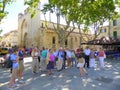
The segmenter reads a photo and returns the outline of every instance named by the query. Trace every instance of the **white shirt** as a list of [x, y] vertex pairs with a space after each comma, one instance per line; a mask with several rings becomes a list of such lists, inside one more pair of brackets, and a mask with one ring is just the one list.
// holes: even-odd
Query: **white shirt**
[[70, 58], [72, 57], [72, 55], [71, 51], [66, 50], [68, 51], [66, 51], [66, 56]]
[[85, 55], [90, 55], [90, 49], [85, 49], [84, 52]]

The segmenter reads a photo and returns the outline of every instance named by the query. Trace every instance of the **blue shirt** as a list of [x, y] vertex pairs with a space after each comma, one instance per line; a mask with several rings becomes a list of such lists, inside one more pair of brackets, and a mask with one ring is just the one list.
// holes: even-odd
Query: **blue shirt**
[[58, 54], [57, 50], [56, 52], [53, 52], [54, 56], [56, 57]]
[[13, 63], [12, 68], [18, 68], [19, 65], [18, 62], [14, 62], [16, 59], [17, 61], [17, 57], [18, 58], [16, 54], [11, 54], [10, 59], [11, 61], [12, 59]]
[[63, 60], [64, 56], [64, 55], [63, 51], [58, 51], [58, 60]]
[[20, 60], [23, 60], [24, 54], [22, 51], [19, 51], [18, 54], [20, 58]]

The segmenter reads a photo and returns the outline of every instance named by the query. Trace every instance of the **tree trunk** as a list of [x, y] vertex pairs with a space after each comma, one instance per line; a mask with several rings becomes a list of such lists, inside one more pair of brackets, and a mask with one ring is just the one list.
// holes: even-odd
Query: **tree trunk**
[[65, 35], [65, 31], [64, 30], [60, 30], [59, 33], [58, 38], [60, 47], [63, 47], [64, 49], [65, 45], [65, 39], [66, 41]]

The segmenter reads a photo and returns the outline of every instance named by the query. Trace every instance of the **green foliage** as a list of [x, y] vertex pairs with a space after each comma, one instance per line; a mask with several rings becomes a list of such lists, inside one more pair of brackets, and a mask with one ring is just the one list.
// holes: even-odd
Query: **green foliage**
[[120, 8], [120, 0], [115, 0], [115, 4], [117, 4]]
[[40, 0], [25, 0], [24, 5], [28, 5], [29, 7], [29, 9], [28, 9], [31, 14], [31, 18], [33, 18], [36, 14], [36, 9], [38, 6], [40, 2]]
[[[87, 25], [87, 24], [89, 25], [91, 23], [95, 22], [104, 18], [109, 18], [110, 14], [112, 14], [112, 16], [116, 15], [115, 8], [115, 4], [119, 5], [120, 7], [120, 0], [49, 0], [49, 4], [44, 5], [44, 9], [42, 10], [44, 13], [48, 11], [55, 12], [56, 8], [59, 9], [60, 13], [62, 16], [67, 18], [68, 20], [73, 21], [77, 23], [83, 23]], [[31, 14], [31, 17], [34, 17], [36, 13], [36, 9], [40, 1], [41, 0], [25, 0], [24, 4], [29, 6], [29, 10]], [[5, 8], [7, 4], [10, 4], [18, 0], [0, 0], [0, 22], [7, 14], [7, 12], [5, 12]]]
[[1, 20], [9, 13], [5, 11], [6, 6], [9, 4], [9, 5], [15, 1], [16, 0], [1, 0], [0, 3], [0, 23], [1, 21]]
[[58, 9], [61, 15], [69, 22], [71, 21], [77, 23], [77, 25], [79, 25], [84, 24], [85, 26], [83, 30], [84, 33], [88, 34], [88, 26], [95, 23], [101, 23], [101, 26], [105, 20], [118, 18], [119, 16], [117, 12], [115, 12], [115, 4], [119, 4], [117, 3], [119, 2], [115, 3], [114, 0], [58, 0], [60, 1], [56, 0], [49, 0], [49, 4], [44, 5], [44, 7], [42, 11], [45, 13], [48, 11], [56, 12], [54, 11], [57, 9]]
[[1, 29], [0, 32], [0, 34], [4, 31]]
[[0, 41], [2, 38], [1, 33], [3, 32], [2, 28], [0, 31]]
[[[67, 24], [70, 24], [70, 22], [73, 22], [77, 24], [79, 28], [79, 25], [83, 24], [85, 25], [83, 31], [83, 32], [87, 34], [88, 32], [88, 26], [95, 23], [101, 23], [101, 26], [105, 20], [112, 19], [118, 17], [118, 13], [115, 10], [115, 4], [118, 4], [118, 2], [114, 2], [114, 0], [49, 0], [49, 4], [45, 4], [42, 10], [43, 13], [45, 13], [49, 11], [52, 12], [56, 13], [57, 18], [60, 15], [64, 17], [67, 22]], [[63, 33], [59, 33], [60, 35]], [[58, 21], [57, 24], [58, 26]], [[59, 31], [59, 26], [58, 29]]]
[[[7, 5], [11, 5], [12, 3], [18, 1], [16, 0], [0, 0], [0, 23], [1, 21], [1, 20], [9, 13], [5, 11], [5, 9]], [[31, 14], [31, 17], [34, 17], [36, 14], [36, 8], [38, 5], [40, 1], [41, 0], [25, 0], [24, 4], [29, 6], [29, 10]]]
[[56, 9], [57, 8], [60, 12], [61, 15], [66, 18], [70, 21], [74, 21], [74, 22], [82, 24], [89, 25], [92, 23], [94, 23], [98, 21], [102, 21], [101, 20], [103, 21], [103, 19], [109, 19], [111, 13], [113, 17], [114, 16], [116, 15], [115, 8], [115, 4], [114, 0], [58, 0], [60, 1], [56, 0], [49, 0], [49, 4], [45, 4], [44, 7], [42, 11], [45, 13], [48, 11], [54, 12]]

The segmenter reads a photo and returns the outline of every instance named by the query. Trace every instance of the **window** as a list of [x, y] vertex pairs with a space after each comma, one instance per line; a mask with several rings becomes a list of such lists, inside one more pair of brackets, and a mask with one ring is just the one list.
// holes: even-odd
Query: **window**
[[113, 26], [116, 26], [117, 24], [117, 20], [113, 20]]
[[114, 31], [113, 34], [113, 36], [116, 40], [117, 36], [117, 31]]
[[75, 37], [75, 42], [77, 42], [77, 37]]
[[66, 48], [68, 44], [68, 40], [66, 38], [65, 43]]
[[107, 32], [107, 29], [105, 27], [104, 32]]
[[41, 28], [45, 27], [44, 26], [44, 24], [42, 22]]
[[53, 37], [52, 40], [52, 44], [55, 44], [55, 37]]

